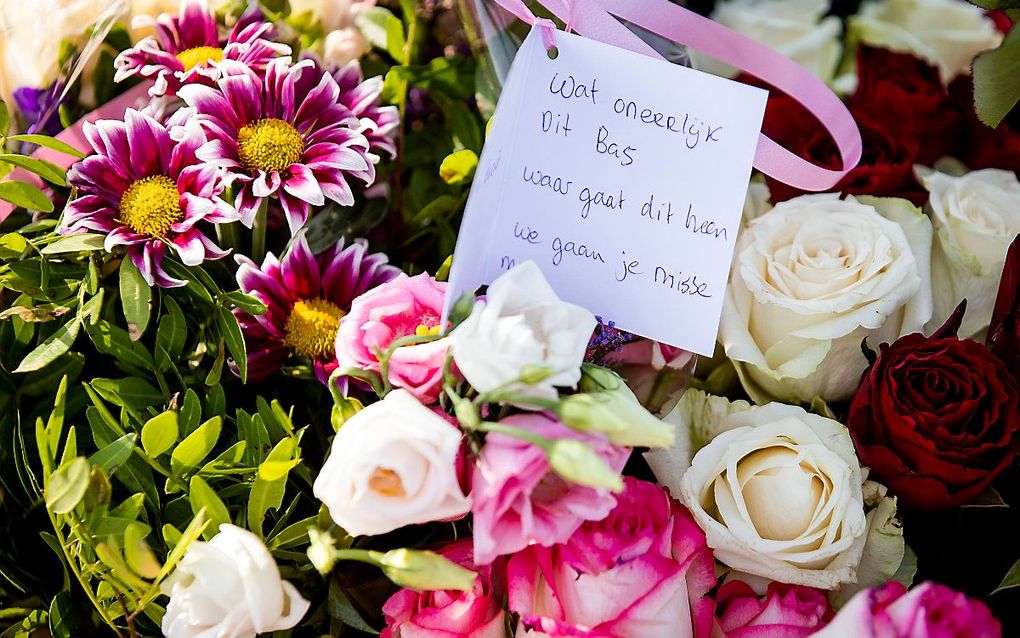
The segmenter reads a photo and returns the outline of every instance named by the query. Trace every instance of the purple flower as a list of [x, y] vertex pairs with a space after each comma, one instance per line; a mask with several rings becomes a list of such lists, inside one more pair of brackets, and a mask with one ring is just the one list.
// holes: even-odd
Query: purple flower
[[334, 246], [317, 256], [313, 255], [303, 234], [293, 244], [281, 262], [270, 252], [260, 267], [249, 258], [239, 255], [234, 257], [240, 266], [236, 276], [241, 290], [258, 299], [268, 308], [266, 314], [255, 316], [240, 310], [234, 310], [246, 341], [248, 357], [248, 378], [254, 380], [265, 379], [277, 370], [292, 353], [312, 361], [317, 376], [324, 384], [337, 366], [335, 342], [340, 320], [349, 311], [354, 298], [400, 275], [400, 270], [388, 264], [385, 254], [367, 252], [367, 243], [362, 239], [345, 246], [342, 239]]
[[386, 153], [391, 158], [396, 156], [395, 132], [399, 123], [399, 109], [395, 106], [380, 106], [379, 99], [383, 89], [383, 79], [379, 76], [365, 80], [359, 60], [353, 60], [342, 68], [329, 70], [323, 67], [316, 57], [307, 56], [313, 63], [317, 73], [305, 73], [301, 79], [302, 83], [318, 80], [322, 73], [330, 73], [340, 88], [339, 101], [351, 111], [359, 120], [358, 130], [368, 139], [371, 151], [377, 154]]
[[272, 29], [272, 24], [265, 22], [240, 21], [225, 41], [220, 40], [215, 15], [208, 10], [206, 0], [183, 0], [178, 18], [164, 13], [156, 20], [156, 35], [145, 38], [133, 47], [119, 54], [114, 63], [117, 69], [115, 80], [119, 82], [134, 75], [156, 79], [149, 95], [158, 96], [175, 93], [182, 86], [192, 83], [212, 84], [221, 77], [220, 63], [226, 60], [235, 61], [261, 73], [271, 59], [291, 53], [288, 46], [264, 39]]
[[19, 111], [28, 126], [26, 133], [40, 133], [50, 135], [54, 135], [63, 129], [59, 116], [59, 108], [64, 87], [62, 83], [58, 81], [43, 89], [38, 89], [30, 87], [22, 87], [15, 90], [13, 96]]
[[237, 214], [231, 206], [217, 197], [223, 191], [222, 172], [199, 162], [194, 153], [205, 141], [200, 128], [192, 124], [175, 127], [173, 139], [167, 126], [138, 111], [128, 109], [123, 121], [104, 120], [84, 125], [83, 132], [96, 153], [79, 162], [70, 169], [69, 181], [82, 195], [67, 205], [59, 231], [64, 234], [95, 232], [106, 234], [105, 249], [111, 252], [115, 246], [123, 246], [148, 283], [166, 287], [184, 286], [187, 282], [168, 276], [161, 264], [168, 247], [174, 250], [185, 265], [197, 265], [208, 259], [218, 259], [225, 255], [197, 226], [198, 222], [225, 223], [237, 221]]
[[[367, 139], [358, 131], [359, 121], [340, 100], [341, 90], [330, 74], [316, 74], [312, 60], [305, 60], [292, 66], [279, 59], [269, 64], [264, 78], [239, 65], [230, 65], [230, 70], [217, 83], [218, 89], [194, 84], [180, 89], [179, 96], [198, 113], [196, 119], [208, 133], [209, 141], [197, 154], [211, 165], [224, 167], [236, 190], [236, 205], [244, 223], [250, 226], [263, 199], [273, 196], [278, 197], [293, 235], [305, 223], [312, 205], [323, 206], [327, 198], [343, 205], [352, 205], [355, 200], [347, 177], [355, 177], [369, 185], [376, 177]], [[308, 73], [313, 74], [314, 84], [301, 78]]]

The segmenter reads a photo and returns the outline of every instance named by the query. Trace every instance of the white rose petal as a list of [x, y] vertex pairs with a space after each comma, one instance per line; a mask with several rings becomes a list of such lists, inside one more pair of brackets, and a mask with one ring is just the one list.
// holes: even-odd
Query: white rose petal
[[1003, 38], [982, 8], [957, 0], [883, 0], [865, 4], [858, 15], [850, 18], [850, 28], [864, 43], [898, 51], [905, 51], [927, 60], [938, 67], [943, 81], [948, 85], [957, 75], [969, 73], [972, 60], [980, 52], [997, 47]]
[[793, 402], [809, 402], [817, 396], [831, 402], [851, 397], [867, 364], [860, 343], [867, 337], [873, 347], [919, 329], [932, 316], [928, 264], [932, 228], [926, 217], [904, 200], [853, 199], [841, 200], [834, 194], [802, 196], [780, 203], [748, 224], [739, 237], [720, 327], [720, 338], [727, 356], [734, 361], [744, 387], [755, 401], [762, 404], [772, 398]]
[[300, 621], [310, 606], [291, 583], [281, 579], [278, 567], [260, 539], [250, 532], [226, 523], [209, 542], [194, 541], [172, 575], [163, 585], [163, 591], [171, 597], [162, 621], [162, 632], [169, 638], [196, 638], [210, 636], [225, 638], [252, 638], [258, 634], [292, 628]]
[[927, 205], [934, 223], [935, 239], [932, 254], [932, 274], [934, 297], [934, 314], [927, 328], [932, 330], [943, 323], [962, 300], [967, 298], [967, 307], [959, 336], [983, 340], [991, 318], [1006, 253], [1011, 242], [1020, 232], [1020, 183], [1013, 172], [995, 169], [978, 170], [958, 177], [924, 168], [918, 168], [919, 177], [931, 196]]
[[450, 334], [455, 363], [467, 381], [477, 390], [485, 392], [511, 382], [528, 366], [542, 366], [551, 369], [552, 374], [538, 384], [519, 388], [519, 392], [552, 398], [556, 396], [555, 387], [575, 387], [581, 376], [580, 367], [596, 321], [590, 312], [578, 306], [564, 302], [554, 292], [535, 263], [528, 261], [506, 272], [489, 287], [485, 301], [478, 301], [469, 317]]
[[[827, 84], [832, 80], [840, 58], [842, 29], [840, 20], [834, 16], [825, 17], [830, 8], [828, 0], [726, 0], [716, 4], [712, 19], [753, 39], [783, 54], [807, 69]], [[739, 71], [694, 50], [689, 50], [694, 68], [727, 77], [733, 77]]]
[[678, 494], [704, 531], [717, 559], [739, 571], [783, 582], [830, 589], [853, 580], [865, 546], [867, 527], [863, 498], [861, 470], [848, 433], [839, 422], [809, 413], [796, 406], [774, 403], [754, 409], [738, 411], [723, 417], [718, 427], [724, 431], [696, 453], [690, 468], [683, 476]]
[[385, 399], [358, 412], [345, 422], [334, 439], [329, 456], [313, 485], [313, 494], [326, 505], [333, 520], [351, 535], [379, 535], [407, 525], [456, 518], [470, 511], [471, 500], [462, 493], [455, 469], [461, 442], [461, 432], [456, 427], [423, 405], [405, 390], [396, 390], [387, 395]]

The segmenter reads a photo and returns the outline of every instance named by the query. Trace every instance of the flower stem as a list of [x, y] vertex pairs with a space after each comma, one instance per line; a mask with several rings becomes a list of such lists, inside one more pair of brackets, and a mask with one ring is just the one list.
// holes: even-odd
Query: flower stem
[[255, 218], [252, 229], [252, 251], [251, 258], [257, 263], [261, 263], [265, 255], [266, 251], [267, 220], [268, 208], [268, 199], [263, 199]]

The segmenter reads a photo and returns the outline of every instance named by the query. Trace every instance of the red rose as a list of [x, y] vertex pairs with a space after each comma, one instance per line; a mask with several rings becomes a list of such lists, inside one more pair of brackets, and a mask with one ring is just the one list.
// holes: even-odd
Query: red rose
[[919, 145], [916, 161], [929, 166], [942, 157], [953, 153], [960, 138], [963, 118], [942, 82], [937, 68], [912, 55], [862, 45], [858, 50], [857, 64], [859, 80], [857, 90], [848, 100], [848, 105], [856, 115], [862, 112], [869, 113], [873, 121], [888, 131], [894, 131], [897, 136], [914, 139]]
[[851, 404], [847, 425], [854, 440], [861, 463], [871, 468], [873, 477], [886, 484], [905, 506], [920, 509], [943, 509], [968, 503], [986, 489], [994, 478], [1011, 464], [1020, 443], [1020, 390], [1005, 364], [978, 342], [955, 338], [963, 310], [963, 304], [947, 323], [930, 337], [915, 333], [881, 346], [879, 357], [866, 374]]
[[[863, 155], [859, 165], [831, 190], [847, 194], [902, 197], [920, 206], [927, 198], [927, 193], [916, 180], [913, 169], [918, 153], [918, 144], [912, 136], [902, 134], [901, 129], [889, 129], [867, 109], [853, 112], [861, 131], [864, 147]], [[839, 151], [831, 137], [819, 123], [796, 101], [786, 96], [777, 95], [769, 99], [763, 127], [764, 132], [796, 154], [822, 166], [838, 169], [841, 165]], [[769, 178], [768, 182], [773, 202], [779, 202], [800, 195], [803, 191]]]
[[1007, 253], [1002, 273], [998, 292], [990, 323], [987, 339], [987, 344], [991, 352], [1003, 361], [1020, 381], [1020, 235], [1012, 243]]
[[957, 155], [970, 169], [995, 168], [1011, 170], [1020, 175], [1020, 109], [1016, 109], [994, 130], [978, 120], [973, 107], [974, 102], [972, 81], [970, 76], [961, 76], [950, 86], [950, 92], [958, 108], [964, 115], [962, 126], [963, 136]]

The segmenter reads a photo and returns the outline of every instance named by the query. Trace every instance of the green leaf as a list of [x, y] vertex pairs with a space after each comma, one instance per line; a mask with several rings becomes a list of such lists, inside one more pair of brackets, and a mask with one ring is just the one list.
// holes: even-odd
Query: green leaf
[[234, 315], [229, 311], [220, 307], [217, 311], [219, 314], [220, 323], [229, 353], [234, 360], [242, 383], [246, 383], [247, 373], [247, 359], [245, 342], [240, 328]]
[[58, 139], [44, 135], [34, 134], [20, 134], [8, 136], [7, 140], [14, 141], [25, 142], [48, 148], [80, 159], [87, 157], [84, 153]]
[[129, 433], [124, 435], [95, 453], [89, 458], [89, 462], [94, 465], [101, 467], [106, 473], [112, 475], [131, 455], [138, 437], [136, 433]]
[[73, 510], [83, 498], [88, 487], [90, 478], [89, 462], [83, 457], [77, 457], [59, 468], [50, 476], [45, 488], [45, 502], [48, 509], [56, 514], [65, 514]]
[[1008, 571], [999, 585], [991, 594], [994, 594], [1000, 591], [1020, 586], [1020, 560], [1018, 560]]
[[[199, 425], [202, 414], [202, 409], [200, 400], [197, 394], [193, 389], [189, 388], [186, 392], [181, 408], [179, 421], [180, 429], [180, 436], [186, 436], [193, 432]], [[222, 413], [215, 413], [209, 412], [211, 416], [222, 415]]]
[[[293, 460], [295, 445], [293, 439], [287, 438], [280, 441], [267, 456], [266, 461], [261, 464], [248, 500], [247, 515], [249, 529], [263, 538], [263, 526], [266, 513], [270, 510], [279, 509], [282, 504], [286, 486], [288, 474], [291, 468], [285, 467], [286, 463]], [[264, 476], [263, 469], [268, 466]]]
[[479, 158], [475, 151], [468, 149], [464, 149], [447, 156], [442, 162], [440, 169], [440, 176], [447, 184], [455, 184], [469, 180], [473, 177]]
[[70, 594], [66, 591], [62, 591], [55, 596], [50, 604], [48, 614], [48, 623], [50, 635], [54, 638], [71, 638], [76, 622], [76, 613], [71, 601]]
[[87, 233], [82, 233], [63, 237], [45, 246], [40, 252], [44, 255], [49, 255], [87, 251], [103, 250], [105, 237], [103, 235]]
[[1014, 27], [1006, 36], [1001, 45], [996, 49], [979, 54], [973, 61], [973, 81], [976, 113], [985, 124], [994, 128], [998, 126], [1003, 119], [1020, 100], [1020, 37], [1020, 29]]
[[[204, 512], [196, 516], [180, 536], [170, 553], [157, 578], [158, 581], [169, 575], [183, 557], [191, 543], [198, 539], [208, 524], [208, 520]], [[164, 525], [163, 530], [164, 538], [169, 539], [177, 535], [176, 530], [172, 526]]]
[[196, 516], [204, 509], [209, 523], [202, 534], [208, 540], [217, 534], [221, 524], [229, 524], [231, 520], [227, 507], [212, 488], [200, 477], [196, 475], [191, 478], [189, 488], [189, 498], [192, 509]]
[[171, 448], [178, 438], [179, 426], [178, 413], [172, 410], [168, 410], [148, 420], [144, 425], [141, 432], [141, 439], [143, 450], [152, 458], [157, 457]]
[[150, 371], [154, 369], [151, 357], [143, 345], [132, 340], [126, 331], [104, 320], [100, 320], [92, 325], [86, 324], [86, 331], [96, 347], [101, 352], [112, 356], [122, 363], [139, 368], [143, 371]]
[[49, 161], [16, 154], [0, 153], [0, 162], [11, 164], [20, 167], [37, 175], [45, 180], [62, 187], [67, 186], [66, 177], [66, 170]]
[[160, 370], [169, 370], [182, 354], [187, 335], [185, 318], [178, 304], [172, 298], [164, 297], [167, 312], [160, 320], [157, 330], [155, 352], [157, 364]]
[[119, 284], [122, 306], [131, 339], [136, 341], [141, 338], [150, 320], [152, 291], [140, 272], [131, 259], [126, 258], [121, 262]]
[[53, 212], [54, 204], [40, 189], [33, 185], [19, 181], [9, 180], [0, 182], [0, 199], [23, 208], [45, 212]]
[[267, 307], [261, 301], [254, 297], [243, 293], [239, 291], [224, 293], [223, 298], [238, 308], [253, 315], [264, 315], [267, 311]]
[[124, 534], [124, 552], [126, 561], [131, 570], [144, 578], [153, 579], [159, 576], [161, 569], [161, 565], [144, 539], [149, 533], [149, 527], [141, 523], [133, 522], [126, 527]]
[[30, 242], [22, 235], [16, 232], [11, 232], [0, 236], [0, 259], [15, 259], [21, 256], [28, 247]]
[[10, 122], [9, 112], [6, 104], [0, 99], [0, 135], [6, 136], [9, 131], [9, 120]]
[[15, 373], [23, 373], [41, 369], [68, 351], [77, 337], [81, 326], [80, 321], [76, 316], [60, 327], [22, 360]]
[[[390, 26], [394, 23], [400, 27], [401, 40], [403, 40], [403, 26], [400, 20], [389, 10], [378, 6], [369, 6], [358, 12], [355, 18], [355, 23], [359, 30], [365, 38], [373, 47], [383, 50], [389, 50], [388, 43], [390, 33], [396, 33], [396, 27]], [[398, 48], [402, 50], [398, 55], [394, 56], [398, 61], [402, 60], [403, 41]]]
[[222, 417], [213, 417], [204, 423], [182, 441], [173, 451], [171, 455], [171, 471], [175, 478], [190, 470], [198, 467], [215, 446], [220, 435], [222, 423]]
[[89, 383], [101, 397], [110, 402], [138, 413], [143, 412], [147, 407], [161, 403], [165, 400], [164, 395], [149, 383], [143, 379], [136, 377], [128, 377], [120, 379], [96, 378]]

